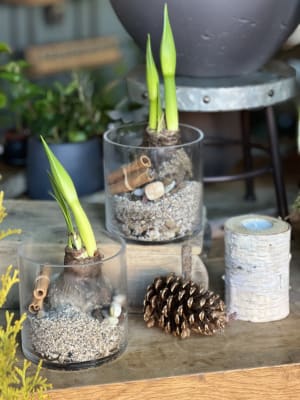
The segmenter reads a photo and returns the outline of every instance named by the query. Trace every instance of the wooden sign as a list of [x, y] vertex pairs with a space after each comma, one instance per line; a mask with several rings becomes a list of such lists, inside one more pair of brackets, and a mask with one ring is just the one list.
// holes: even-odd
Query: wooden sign
[[9, 5], [24, 6], [45, 6], [57, 4], [62, 3], [65, 1], [63, 0], [1, 0], [1, 3], [5, 3]]
[[116, 62], [121, 59], [121, 53], [119, 47], [118, 40], [114, 37], [101, 37], [72, 41], [47, 44], [43, 45], [33, 46], [25, 50], [25, 58], [30, 65], [29, 73], [33, 76], [43, 76], [74, 69], [96, 67]]

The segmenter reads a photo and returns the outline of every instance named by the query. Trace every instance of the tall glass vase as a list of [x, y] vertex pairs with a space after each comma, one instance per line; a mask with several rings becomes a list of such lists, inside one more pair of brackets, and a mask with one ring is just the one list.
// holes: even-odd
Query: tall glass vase
[[150, 146], [147, 140], [147, 126], [142, 123], [118, 127], [108, 130], [104, 135], [104, 166], [106, 205], [106, 227], [108, 231], [118, 233], [128, 240], [162, 243], [187, 238], [203, 230], [202, 222], [203, 192], [202, 176], [203, 162], [202, 152], [203, 133], [195, 127], [181, 124], [178, 144]]
[[100, 260], [91, 262], [65, 265], [63, 260], [65, 252], [64, 246], [57, 243], [43, 243], [28, 239], [21, 244], [18, 251], [18, 262], [20, 273], [20, 312], [26, 316], [21, 335], [23, 352], [26, 358], [36, 363], [41, 359], [45, 368], [77, 369], [95, 366], [115, 358], [123, 352], [127, 344], [127, 291], [125, 242], [119, 237], [103, 232], [99, 245], [99, 250], [103, 256]]

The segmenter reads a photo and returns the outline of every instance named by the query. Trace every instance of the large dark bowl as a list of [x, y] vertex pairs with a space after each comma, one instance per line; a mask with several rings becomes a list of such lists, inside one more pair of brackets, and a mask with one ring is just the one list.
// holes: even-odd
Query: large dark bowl
[[[177, 75], [205, 77], [230, 76], [253, 72], [263, 66], [281, 46], [299, 23], [300, 15], [300, 0], [168, 0], [168, 6], [170, 19], [177, 47]], [[158, 63], [159, 48], [162, 29], [163, 6], [166, 0], [111, 0], [112, 5], [122, 24], [141, 49], [145, 48], [147, 33], [151, 34], [156, 59]]]

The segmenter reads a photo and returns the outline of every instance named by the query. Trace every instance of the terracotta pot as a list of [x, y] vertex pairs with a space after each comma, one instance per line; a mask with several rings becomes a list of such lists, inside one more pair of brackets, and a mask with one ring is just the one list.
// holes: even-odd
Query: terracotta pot
[[[168, 0], [168, 6], [170, 19], [177, 47], [177, 75], [204, 77], [233, 76], [252, 72], [260, 68], [271, 58], [297, 26], [300, 18], [300, 0], [283, 1], [273, 0], [253, 0], [249, 1], [233, 0], [188, 0], [182, 1]], [[111, 4], [123, 25], [141, 49], [145, 48], [147, 33], [151, 34], [152, 42], [157, 63], [162, 29], [163, 6], [166, 0], [152, 0], [147, 2], [139, 0], [111, 0]]]

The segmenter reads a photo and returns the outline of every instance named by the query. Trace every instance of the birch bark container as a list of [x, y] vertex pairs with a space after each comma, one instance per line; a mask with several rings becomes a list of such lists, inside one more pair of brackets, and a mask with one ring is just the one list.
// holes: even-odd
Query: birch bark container
[[235, 313], [237, 319], [255, 322], [268, 322], [283, 319], [289, 314], [289, 274], [290, 252], [290, 238], [291, 230], [289, 224], [281, 220], [267, 216], [253, 215], [245, 215], [231, 218], [225, 222], [225, 300], [229, 314]]

